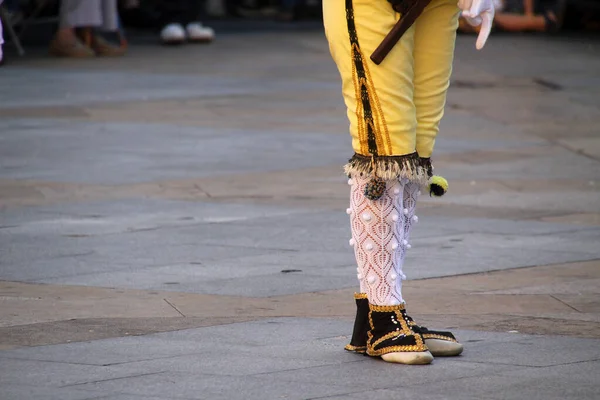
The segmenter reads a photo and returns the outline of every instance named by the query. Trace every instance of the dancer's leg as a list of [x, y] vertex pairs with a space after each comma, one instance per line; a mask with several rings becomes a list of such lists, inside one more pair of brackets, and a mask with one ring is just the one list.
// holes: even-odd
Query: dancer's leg
[[349, 120], [353, 147], [356, 153], [365, 156], [377, 155], [382, 156], [399, 156], [415, 153], [415, 140], [416, 118], [413, 100], [413, 42], [414, 28], [409, 29], [381, 65], [375, 65], [369, 57], [396, 23], [400, 17], [386, 0], [328, 0], [323, 2], [324, 23], [331, 53], [341, 75], [343, 94]]
[[429, 158], [432, 154], [440, 122], [443, 116], [446, 96], [450, 81], [459, 11], [456, 0], [433, 0], [427, 7], [415, 23], [414, 46], [414, 101], [416, 108], [417, 127], [416, 132], [416, 148], [420, 157]]
[[[435, 356], [456, 356], [462, 353], [463, 349], [463, 345], [459, 343], [451, 332], [445, 331], [431, 330], [423, 326], [417, 324], [409, 317], [409, 324], [414, 331], [420, 333], [431, 353]], [[404, 187], [404, 201], [403, 199], [404, 208], [403, 213], [405, 217], [403, 221], [405, 246], [410, 247], [410, 234], [412, 229], [419, 219], [415, 213], [417, 201], [421, 194], [420, 185], [413, 183], [407, 183]]]
[[[354, 175], [349, 182], [351, 186], [350, 214], [352, 237], [350, 244], [354, 247], [358, 268], [357, 269], [361, 290], [365, 292], [369, 303], [369, 327], [367, 335], [366, 352], [372, 356], [381, 356], [385, 361], [409, 364], [426, 364], [431, 362], [433, 358], [427, 349], [420, 334], [414, 332], [410, 327], [411, 319], [406, 315], [402, 293], [403, 267], [404, 257], [409, 246], [408, 239], [410, 225], [409, 221], [414, 215], [414, 207], [416, 202], [409, 199], [405, 202], [405, 188], [410, 182], [404, 178], [386, 182], [385, 193], [378, 200], [371, 200], [365, 197], [365, 188], [370, 180], [367, 176]], [[361, 352], [360, 339], [364, 331], [357, 327], [348, 350]], [[359, 311], [357, 322], [361, 322], [364, 318], [361, 313], [361, 299], [357, 298], [357, 304]]]
[[[414, 91], [414, 100], [416, 108], [417, 124], [416, 136], [417, 140], [417, 150], [423, 161], [423, 165], [431, 171], [430, 158], [433, 152], [436, 138], [439, 130], [439, 125], [444, 113], [445, 102], [451, 74], [459, 12], [456, 0], [433, 0], [426, 8], [415, 24], [415, 35], [414, 58], [415, 62]], [[463, 348], [450, 332], [438, 331], [433, 331], [415, 324], [413, 330], [420, 332], [431, 352], [437, 356], [459, 355]], [[419, 188], [414, 185], [406, 185], [404, 195], [406, 204], [416, 204]], [[417, 220], [414, 214], [415, 207], [407, 207], [408, 214], [407, 237], [411, 227]]]

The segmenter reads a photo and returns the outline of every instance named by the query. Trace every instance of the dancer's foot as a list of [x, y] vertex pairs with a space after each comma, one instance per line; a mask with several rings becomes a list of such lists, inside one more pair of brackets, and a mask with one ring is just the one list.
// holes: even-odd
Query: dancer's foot
[[[458, 342], [454, 335], [450, 332], [444, 331], [431, 330], [425, 327], [419, 325], [404, 311], [404, 318], [409, 328], [414, 331], [419, 333], [423, 339], [424, 343], [428, 348], [430, 353], [435, 357], [459, 356], [463, 351], [465, 346]], [[345, 350], [361, 354], [365, 353], [367, 345], [367, 336], [369, 329], [369, 305], [366, 293], [355, 293], [354, 297], [356, 303], [357, 309], [352, 338], [349, 344], [345, 346]]]
[[443, 331], [431, 330], [423, 326], [418, 325], [410, 316], [406, 315], [408, 323], [412, 330], [419, 333], [423, 337], [424, 342], [435, 357], [441, 357], [458, 356], [463, 352], [464, 346], [458, 342], [452, 333], [447, 331]]
[[369, 322], [368, 318], [369, 310], [369, 306], [366, 293], [355, 293], [354, 296], [357, 308], [356, 316], [354, 326], [352, 337], [350, 343], [343, 348], [348, 351], [360, 354], [365, 354], [366, 350], [367, 336], [369, 329]]
[[462, 353], [464, 348], [462, 344], [457, 342], [453, 342], [445, 339], [435, 339], [432, 338], [423, 340], [429, 349], [432, 355], [436, 357], [444, 357], [457, 356]]
[[369, 315], [370, 329], [368, 333], [367, 348], [366, 352], [370, 356], [379, 357], [388, 362], [415, 365], [430, 364], [433, 360], [433, 356], [429, 351], [420, 334], [413, 331], [409, 326], [406, 318], [404, 305], [386, 306], [381, 306], [369, 304]]
[[385, 354], [380, 357], [385, 361], [392, 363], [396, 363], [410, 365], [423, 365], [430, 364], [434, 358], [432, 354], [428, 350], [423, 352], [394, 352]]

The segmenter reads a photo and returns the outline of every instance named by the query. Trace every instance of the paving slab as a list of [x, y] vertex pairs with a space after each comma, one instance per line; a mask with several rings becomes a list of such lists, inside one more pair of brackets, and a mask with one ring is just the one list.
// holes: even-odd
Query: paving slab
[[[8, 122], [11, 134], [2, 136], [1, 165], [3, 178], [18, 179], [38, 179], [87, 183], [122, 184], [160, 179], [223, 175], [239, 172], [279, 170], [281, 165], [287, 165], [287, 169], [304, 168], [343, 162], [351, 153], [346, 138], [341, 135], [324, 135], [312, 132], [283, 133], [276, 131], [221, 130], [219, 135], [214, 135], [212, 129], [166, 125], [149, 124], [95, 123], [22, 119]], [[290, 147], [294, 148], [294, 153], [289, 153], [281, 150]], [[74, 165], [86, 165], [85, 169], [73, 168]], [[251, 155], [263, 153], [270, 155], [259, 157]], [[346, 148], [346, 152], [340, 152], [339, 148]]]
[[[533, 236], [529, 235], [498, 235], [478, 233], [413, 240], [413, 248], [410, 254], [418, 261], [419, 268], [412, 272], [409, 267], [417, 262], [406, 261], [410, 278], [429, 278], [435, 276], [446, 276], [459, 273], [469, 273], [527, 266], [551, 264], [560, 262], [594, 260], [598, 258], [597, 251], [597, 237], [598, 233], [594, 231], [589, 234], [582, 232], [571, 233], [564, 235]], [[582, 242], [570, 241], [571, 237], [579, 236]], [[435, 247], [436, 252], [429, 251]]]
[[548, 398], [588, 398], [595, 385], [592, 378], [600, 367], [599, 340], [470, 331], [456, 331], [466, 347], [465, 354], [456, 358], [437, 358], [431, 366], [412, 366], [392, 365], [379, 360], [345, 352], [342, 347], [348, 340], [351, 323], [330, 319], [278, 318], [266, 320], [161, 333], [139, 337], [119, 338], [89, 342], [27, 348], [0, 352], [1, 383], [28, 390], [32, 387], [48, 387], [51, 399], [58, 398], [61, 389], [75, 389], [112, 396], [147, 396], [194, 399], [211, 398], [252, 399], [261, 397], [303, 399], [364, 394], [366, 390], [379, 391], [377, 399], [392, 394], [402, 397], [407, 395], [457, 398], [460, 394], [474, 399], [503, 389], [507, 398], [518, 398], [518, 393], [530, 390], [530, 384], [541, 385], [541, 393], [553, 394]]
[[121, 366], [123, 371], [153, 371], [169, 371], [197, 375], [205, 374], [231, 377], [266, 374], [283, 371], [294, 371], [313, 368], [331, 364], [339, 369], [342, 360], [334, 358], [317, 360], [309, 359], [299, 359], [292, 357], [287, 358], [281, 357], [269, 357], [258, 354], [245, 354], [244, 352], [226, 351], [221, 350], [215, 351], [208, 350], [200, 354], [180, 356], [147, 361], [131, 362]]
[[538, 336], [529, 336], [523, 335], [517, 340], [511, 341], [509, 345], [480, 342], [472, 344], [470, 351], [465, 360], [482, 363], [518, 366], [541, 367], [546, 367], [600, 360], [600, 349], [596, 345], [596, 340], [582, 339], [573, 342], [566, 338]]
[[[337, 337], [343, 332], [347, 332], [348, 322], [331, 319], [280, 318], [249, 322], [233, 326], [217, 326], [200, 329], [183, 330], [175, 332], [166, 332], [154, 336], [166, 341], [176, 340], [193, 341], [210, 341], [219, 338], [221, 343], [226, 343], [230, 344], [243, 343], [254, 346], [279, 345], [285, 345], [295, 342], [305, 342], [310, 340]], [[239, 327], [241, 329], [230, 329]]]
[[[116, 340], [111, 339], [87, 342], [70, 343], [65, 345], [47, 346], [36, 348], [23, 348], [4, 352], [0, 355], [4, 363], [14, 359], [23, 360], [34, 360], [42, 362], [77, 364], [92, 366], [105, 366], [130, 362], [174, 357], [186, 354], [199, 354], [209, 349], [225, 349], [224, 345], [186, 341], [169, 342], [162, 340], [152, 340], [152, 339], [124, 337]], [[226, 347], [232, 349], [234, 345], [230, 344]]]
[[515, 369], [515, 367], [487, 365], [476, 363], [460, 362], [449, 360], [440, 360], [427, 367], [407, 368], [403, 366], [394, 366], [397, 368], [389, 368], [389, 364], [377, 359], [367, 359], [363, 361], [331, 366], [322, 366], [306, 369], [273, 373], [268, 375], [283, 381], [291, 381], [303, 383], [307, 385], [333, 383], [357, 390], [401, 387], [406, 386], [417, 386], [438, 381], [459, 380], [473, 376], [485, 376], [494, 375], [504, 370]]
[[[484, 205], [492, 207], [503, 207], [530, 210], [540, 209], [557, 212], [568, 210], [571, 212], [592, 213], [598, 212], [600, 201], [600, 193], [578, 192], [576, 191], [570, 192], [568, 196], [564, 196], [564, 191], [558, 190], [551, 190], [544, 193], [512, 193], [506, 196], [502, 195], [498, 192], [493, 191], [473, 196], [464, 196], [460, 195], [449, 197], [448, 201], [452, 203], [470, 206], [480, 206]], [[597, 172], [582, 174], [593, 182], [599, 181]], [[569, 179], [566, 175], [573, 176], [578, 175], [578, 171], [574, 170], [565, 174], [564, 179]], [[498, 199], [502, 196], [502, 200]]]
[[[367, 398], [374, 400], [411, 400], [419, 396], [419, 392], [410, 388], [403, 388], [400, 390], [385, 389], [369, 390], [365, 390], [360, 392], [348, 393], [342, 395], [322, 397], [319, 399], [336, 400], [341, 400], [346, 399], [355, 400], [359, 400]], [[470, 400], [479, 400], [479, 398], [470, 396], [465, 393], [458, 395], [447, 394], [435, 395], [428, 394], [426, 398], [433, 400], [457, 400], [461, 399]]]
[[483, 376], [452, 381], [443, 381], [427, 384], [419, 388], [420, 394], [424, 396], [452, 393], [457, 398], [456, 393], [465, 393], [476, 397], [490, 399], [564, 399], [568, 398], [577, 399], [592, 399], [597, 397], [598, 385], [596, 378], [600, 365], [598, 361], [543, 368], [533, 368], [501, 372], [492, 376]]
[[[83, 246], [76, 243], [81, 241], [71, 239], [69, 245], [73, 251], [68, 251], [64, 248], [49, 247], [43, 251], [32, 243], [28, 246], [19, 246], [19, 253], [26, 250], [40, 258], [27, 264], [10, 259], [5, 263], [9, 266], [3, 274], [3, 279], [38, 282], [56, 282], [67, 281], [70, 276], [84, 275], [93, 280], [94, 274], [109, 271], [127, 270], [173, 264], [200, 262], [211, 259], [239, 257], [251, 254], [264, 254], [275, 250], [240, 247], [187, 244], [165, 246], [161, 240], [155, 242], [150, 248], [145, 247], [150, 241], [143, 245], [135, 240], [125, 241], [112, 238], [115, 240], [92, 243], [88, 241]], [[61, 253], [53, 254], [54, 250]], [[113, 246], [106, 243], [110, 241]]]
[[[532, 220], [525, 220], [517, 219], [513, 220], [496, 218], [481, 218], [437, 216], [425, 216], [427, 217], [421, 218], [411, 234], [412, 238], [430, 237], [439, 232], [483, 233], [508, 236], [515, 235], [523, 236], [565, 234], [582, 231], [593, 231], [598, 232], [597, 228], [591, 227], [586, 229], [577, 224], [543, 222]], [[416, 210], [420, 213], [419, 209]]]
[[[238, 278], [222, 280], [216, 280], [201, 282], [190, 282], [179, 285], [179, 290], [188, 292], [221, 295], [235, 295], [257, 297], [267, 297], [327, 290], [331, 288], [344, 288], [355, 287], [356, 283], [346, 276], [340, 276], [322, 275], [306, 273], [282, 273], [280, 271], [269, 275], [254, 276], [246, 278]], [[357, 269], [353, 267], [347, 267], [348, 273], [352, 273]]]
[[137, 396], [139, 395], [125, 394], [116, 394], [114, 395], [98, 397], [93, 400], [173, 400], [173, 397], [159, 397], [155, 396], [143, 395]]
[[[8, 79], [4, 82], [20, 86], [20, 91], [9, 91], [7, 87], [0, 91], [3, 95], [0, 99], [5, 108], [12, 107], [24, 107], [58, 105], [74, 105], [99, 102], [134, 101], [146, 101], [152, 99], [225, 96], [233, 96], [243, 94], [255, 94], [272, 90], [279, 91], [305, 89], [307, 84], [301, 85], [292, 81], [268, 81], [254, 82], [244, 79], [205, 77], [167, 74], [163, 75], [155, 74], [112, 72], [70, 70], [46, 71], [38, 69], [23, 69], [2, 71]], [[323, 83], [313, 83], [313, 87], [322, 87]], [[337, 85], [327, 82], [333, 90]], [[160, 90], [157, 90], [157, 82], [160, 82]], [[57, 87], [62, 89], [57, 92]]]
[[89, 201], [82, 203], [55, 204], [29, 208], [17, 208], [1, 215], [0, 220], [4, 226], [1, 232], [13, 234], [42, 234], [83, 235], [90, 236], [146, 230], [154, 228], [166, 228], [205, 224], [212, 224], [232, 222], [299, 213], [318, 212], [317, 210], [252, 204], [241, 204], [205, 201], [198, 202], [148, 198], [139, 199], [121, 199], [117, 201]]
[[60, 388], [52, 387], [36, 386], [29, 384], [25, 385], [7, 384], [2, 384], [2, 400], [21, 400], [25, 399], [32, 400], [46, 400], [50, 399], [63, 400], [89, 400], [96, 399], [103, 395], [104, 393], [70, 388]]
[[[50, 387], [60, 387], [89, 382], [90, 379], [101, 380], [132, 377], [144, 373], [148, 373], [153, 369], [146, 365], [141, 369], [137, 370], [132, 367], [127, 369], [102, 366], [95, 366], [78, 363], [48, 362], [41, 362], [37, 360], [3, 359], [0, 362], [0, 386], [11, 385]], [[155, 370], [158, 372], [165, 370], [160, 368]]]
[[298, 400], [323, 397], [330, 395], [348, 393], [348, 388], [334, 383], [305, 385], [299, 383], [284, 381], [265, 375], [246, 376], [226, 377], [212, 375], [190, 374], [172, 372], [151, 375], [123, 380], [114, 380], [85, 384], [76, 386], [87, 390], [118, 392], [128, 394], [169, 396], [176, 399], [182, 398], [189, 399], [253, 399], [276, 398], [296, 399]]

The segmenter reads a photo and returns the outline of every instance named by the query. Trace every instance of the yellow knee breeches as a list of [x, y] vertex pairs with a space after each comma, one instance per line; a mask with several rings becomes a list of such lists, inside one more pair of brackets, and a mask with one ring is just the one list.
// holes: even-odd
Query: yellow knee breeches
[[[341, 75], [343, 96], [347, 108], [353, 147], [359, 158], [363, 156], [367, 160], [373, 156], [380, 159], [389, 161], [403, 155], [409, 159], [429, 158], [433, 150], [444, 108], [451, 72], [459, 10], [457, 6], [457, 0], [433, 0], [380, 65], [375, 65], [369, 57], [400, 18], [387, 0], [323, 0], [325, 32], [329, 43], [331, 53]], [[412, 176], [410, 163], [388, 174], [379, 171], [380, 177]]]

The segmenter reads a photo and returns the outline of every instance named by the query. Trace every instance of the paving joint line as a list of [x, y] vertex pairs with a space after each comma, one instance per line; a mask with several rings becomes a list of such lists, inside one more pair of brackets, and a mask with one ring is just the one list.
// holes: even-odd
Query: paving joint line
[[186, 315], [185, 315], [174, 305], [165, 298], [163, 298], [164, 301], [176, 311], [183, 317], [186, 318]]
[[64, 388], [80, 386], [84, 385], [91, 384], [106, 382], [119, 380], [124, 379], [134, 378], [153, 375], [161, 374], [170, 371], [158, 371], [160, 372], [155, 372], [125, 376], [115, 378], [105, 379], [94, 381], [85, 382], [79, 383], [60, 386], [57, 387], [59, 388]]
[[[50, 360], [46, 360], [26, 358], [13, 357], [2, 355], [3, 351], [0, 349], [0, 359], [5, 359], [21, 361], [29, 361], [51, 363], [63, 364], [76, 365], [81, 365], [85, 366], [100, 367], [106, 366], [108, 365], [98, 364], [80, 363]], [[26, 349], [40, 347], [57, 346], [66, 345], [74, 343], [83, 343], [81, 342], [70, 342], [66, 343], [62, 343], [36, 346], [21, 347], [14, 350], [26, 348]], [[7, 351], [14, 351], [12, 350], [4, 350]]]
[[[264, 372], [257, 373], [245, 375], [250, 376], [260, 377], [264, 375], [267, 375], [275, 373], [284, 372], [289, 372], [305, 370], [310, 369], [323, 367], [332, 366], [343, 364], [349, 364], [365, 362], [366, 360], [347, 361], [342, 363], [335, 362], [331, 363], [325, 363], [321, 365], [314, 366], [310, 366], [298, 368], [285, 369], [276, 371]], [[290, 357], [271, 357], [271, 356], [267, 358], [288, 359]], [[311, 361], [319, 361], [321, 360], [304, 359]], [[297, 381], [291, 380], [290, 382], [299, 382]]]
[[[440, 276], [434, 277], [428, 277], [417, 279], [409, 279], [412, 281], [423, 281], [437, 279], [449, 279], [457, 277], [461, 277], [479, 275], [495, 273], [507, 271], [514, 271], [528, 268], [547, 267], [558, 266], [566, 264], [583, 263], [600, 261], [600, 258], [594, 258], [590, 259], [571, 260], [566, 262], [562, 262], [546, 264], [539, 264], [518, 266], [513, 268], [495, 269], [486, 271], [482, 271], [461, 273], [453, 275]], [[565, 253], [560, 251], [553, 251], [559, 253]]]
[[[550, 297], [556, 300], [570, 308], [579, 313], [583, 313], [583, 312], [572, 306], [566, 302], [558, 298], [554, 295], [551, 294]], [[543, 319], [545, 319], [544, 317]]]

